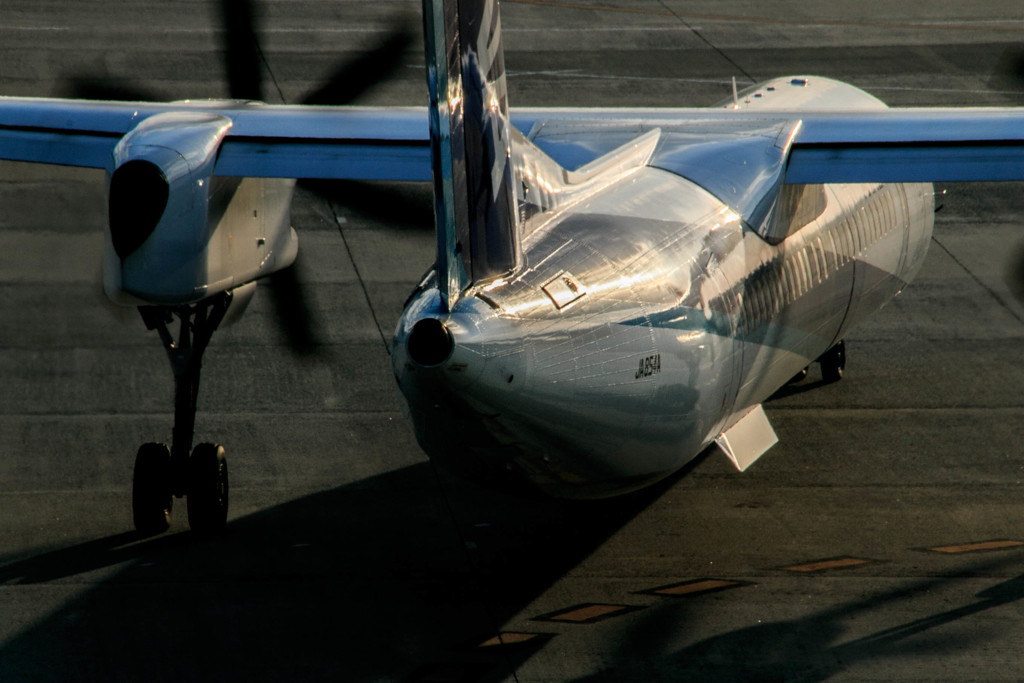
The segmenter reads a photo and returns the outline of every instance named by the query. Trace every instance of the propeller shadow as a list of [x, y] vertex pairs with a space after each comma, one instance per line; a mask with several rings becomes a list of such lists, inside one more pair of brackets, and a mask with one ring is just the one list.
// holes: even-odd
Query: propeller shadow
[[403, 228], [432, 233], [434, 229], [433, 198], [432, 190], [427, 183], [405, 183], [339, 180], [321, 180], [305, 179], [298, 182], [299, 187], [330, 203], [334, 207], [343, 207], [346, 212], [353, 212], [361, 217], [385, 224], [393, 228]]

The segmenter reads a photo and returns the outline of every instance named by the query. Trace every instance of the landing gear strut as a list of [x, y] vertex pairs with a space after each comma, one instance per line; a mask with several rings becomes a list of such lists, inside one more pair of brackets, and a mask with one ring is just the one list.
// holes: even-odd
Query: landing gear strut
[[[172, 497], [187, 497], [189, 526], [195, 532], [213, 532], [223, 527], [226, 522], [228, 503], [228, 469], [223, 447], [205, 442], [192, 449], [202, 356], [214, 332], [224, 318], [233, 297], [232, 292], [225, 292], [194, 305], [178, 307], [139, 307], [140, 312], [148, 329], [157, 331], [168, 355], [175, 381], [174, 422], [171, 447], [157, 443], [143, 444], [137, 454], [134, 469], [132, 503], [134, 525], [139, 532], [150, 534], [165, 531], [170, 524]], [[176, 316], [180, 324], [177, 340], [168, 328]]]

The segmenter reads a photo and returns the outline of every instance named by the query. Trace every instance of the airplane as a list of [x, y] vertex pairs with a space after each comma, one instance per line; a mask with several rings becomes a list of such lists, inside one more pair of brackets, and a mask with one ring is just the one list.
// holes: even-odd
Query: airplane
[[933, 225], [934, 182], [1024, 179], [1024, 109], [892, 109], [860, 89], [828, 78], [798, 75], [761, 82], [708, 109], [509, 109], [497, 0], [423, 0], [429, 107], [396, 108], [270, 105], [245, 100], [162, 103], [0, 97], [0, 159], [105, 169], [108, 214], [103, 263], [105, 292], [114, 303], [135, 308], [166, 349], [175, 379], [173, 443], [144, 443], [135, 456], [132, 499], [134, 525], [145, 534], [168, 529], [173, 499], [185, 497], [191, 529], [211, 533], [226, 524], [229, 493], [226, 453], [218, 443], [193, 444], [202, 357], [216, 329], [241, 316], [259, 280], [290, 267], [299, 249], [288, 206], [296, 178], [433, 181], [438, 260], [411, 295], [393, 337], [393, 370], [424, 452], [442, 464], [486, 484], [524, 483], [554, 497], [595, 498], [621, 494], [662, 480], [714, 444], [744, 471], [777, 441], [761, 404], [815, 361], [827, 380], [839, 380], [846, 364], [843, 337], [905, 287], [923, 264]]

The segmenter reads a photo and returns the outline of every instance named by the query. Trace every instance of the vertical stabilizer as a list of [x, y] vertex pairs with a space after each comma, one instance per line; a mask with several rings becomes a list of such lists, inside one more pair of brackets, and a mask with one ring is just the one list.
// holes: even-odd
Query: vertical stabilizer
[[430, 95], [430, 124], [438, 251], [438, 281], [445, 305], [451, 307], [466, 286], [502, 276], [516, 267], [518, 253], [517, 215], [511, 159], [511, 127], [509, 122], [499, 14], [497, 0], [424, 0], [425, 37]]

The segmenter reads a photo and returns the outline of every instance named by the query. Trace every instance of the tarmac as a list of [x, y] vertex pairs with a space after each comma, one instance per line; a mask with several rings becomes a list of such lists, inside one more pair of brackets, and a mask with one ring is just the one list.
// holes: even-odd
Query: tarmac
[[[516, 498], [478, 488], [434, 467], [416, 445], [392, 376], [388, 345], [404, 300], [434, 259], [431, 189], [421, 184], [300, 182], [292, 220], [300, 236], [300, 284], [316, 344], [299, 353], [283, 333], [272, 295], [283, 283], [262, 284], [244, 320], [217, 334], [205, 357], [196, 439], [224, 444], [231, 467], [231, 509], [225, 533], [207, 539], [189, 533], [181, 500], [170, 532], [143, 539], [131, 530], [132, 459], [140, 443], [170, 438], [173, 384], [164, 351], [133, 310], [111, 311], [98, 285], [105, 201], [103, 172], [3, 162], [0, 182], [0, 680], [322, 680], [345, 681], [1018, 680], [1024, 676], [1024, 389], [1024, 307], [1009, 285], [1023, 246], [1024, 195], [1017, 184], [941, 185], [934, 241], [922, 273], [896, 300], [848, 337], [845, 379], [825, 386], [816, 371], [765, 404], [781, 442], [743, 475], [714, 451], [659, 486], [626, 499], [584, 504]], [[732, 83], [806, 73], [847, 80], [895, 106], [1023, 106], [1024, 15], [1018, 1], [975, 3], [841, 3], [644, 0], [505, 0], [501, 8], [511, 106], [705, 106], [729, 96]], [[65, 96], [118, 88], [169, 100], [228, 96], [215, 3], [5, 1], [0, 29], [0, 94], [15, 96]], [[418, 2], [295, 2], [264, 2], [259, 17], [265, 100], [298, 102], [332, 73], [408, 24], [415, 35], [386, 79], [359, 94], [359, 105], [426, 104]]]

